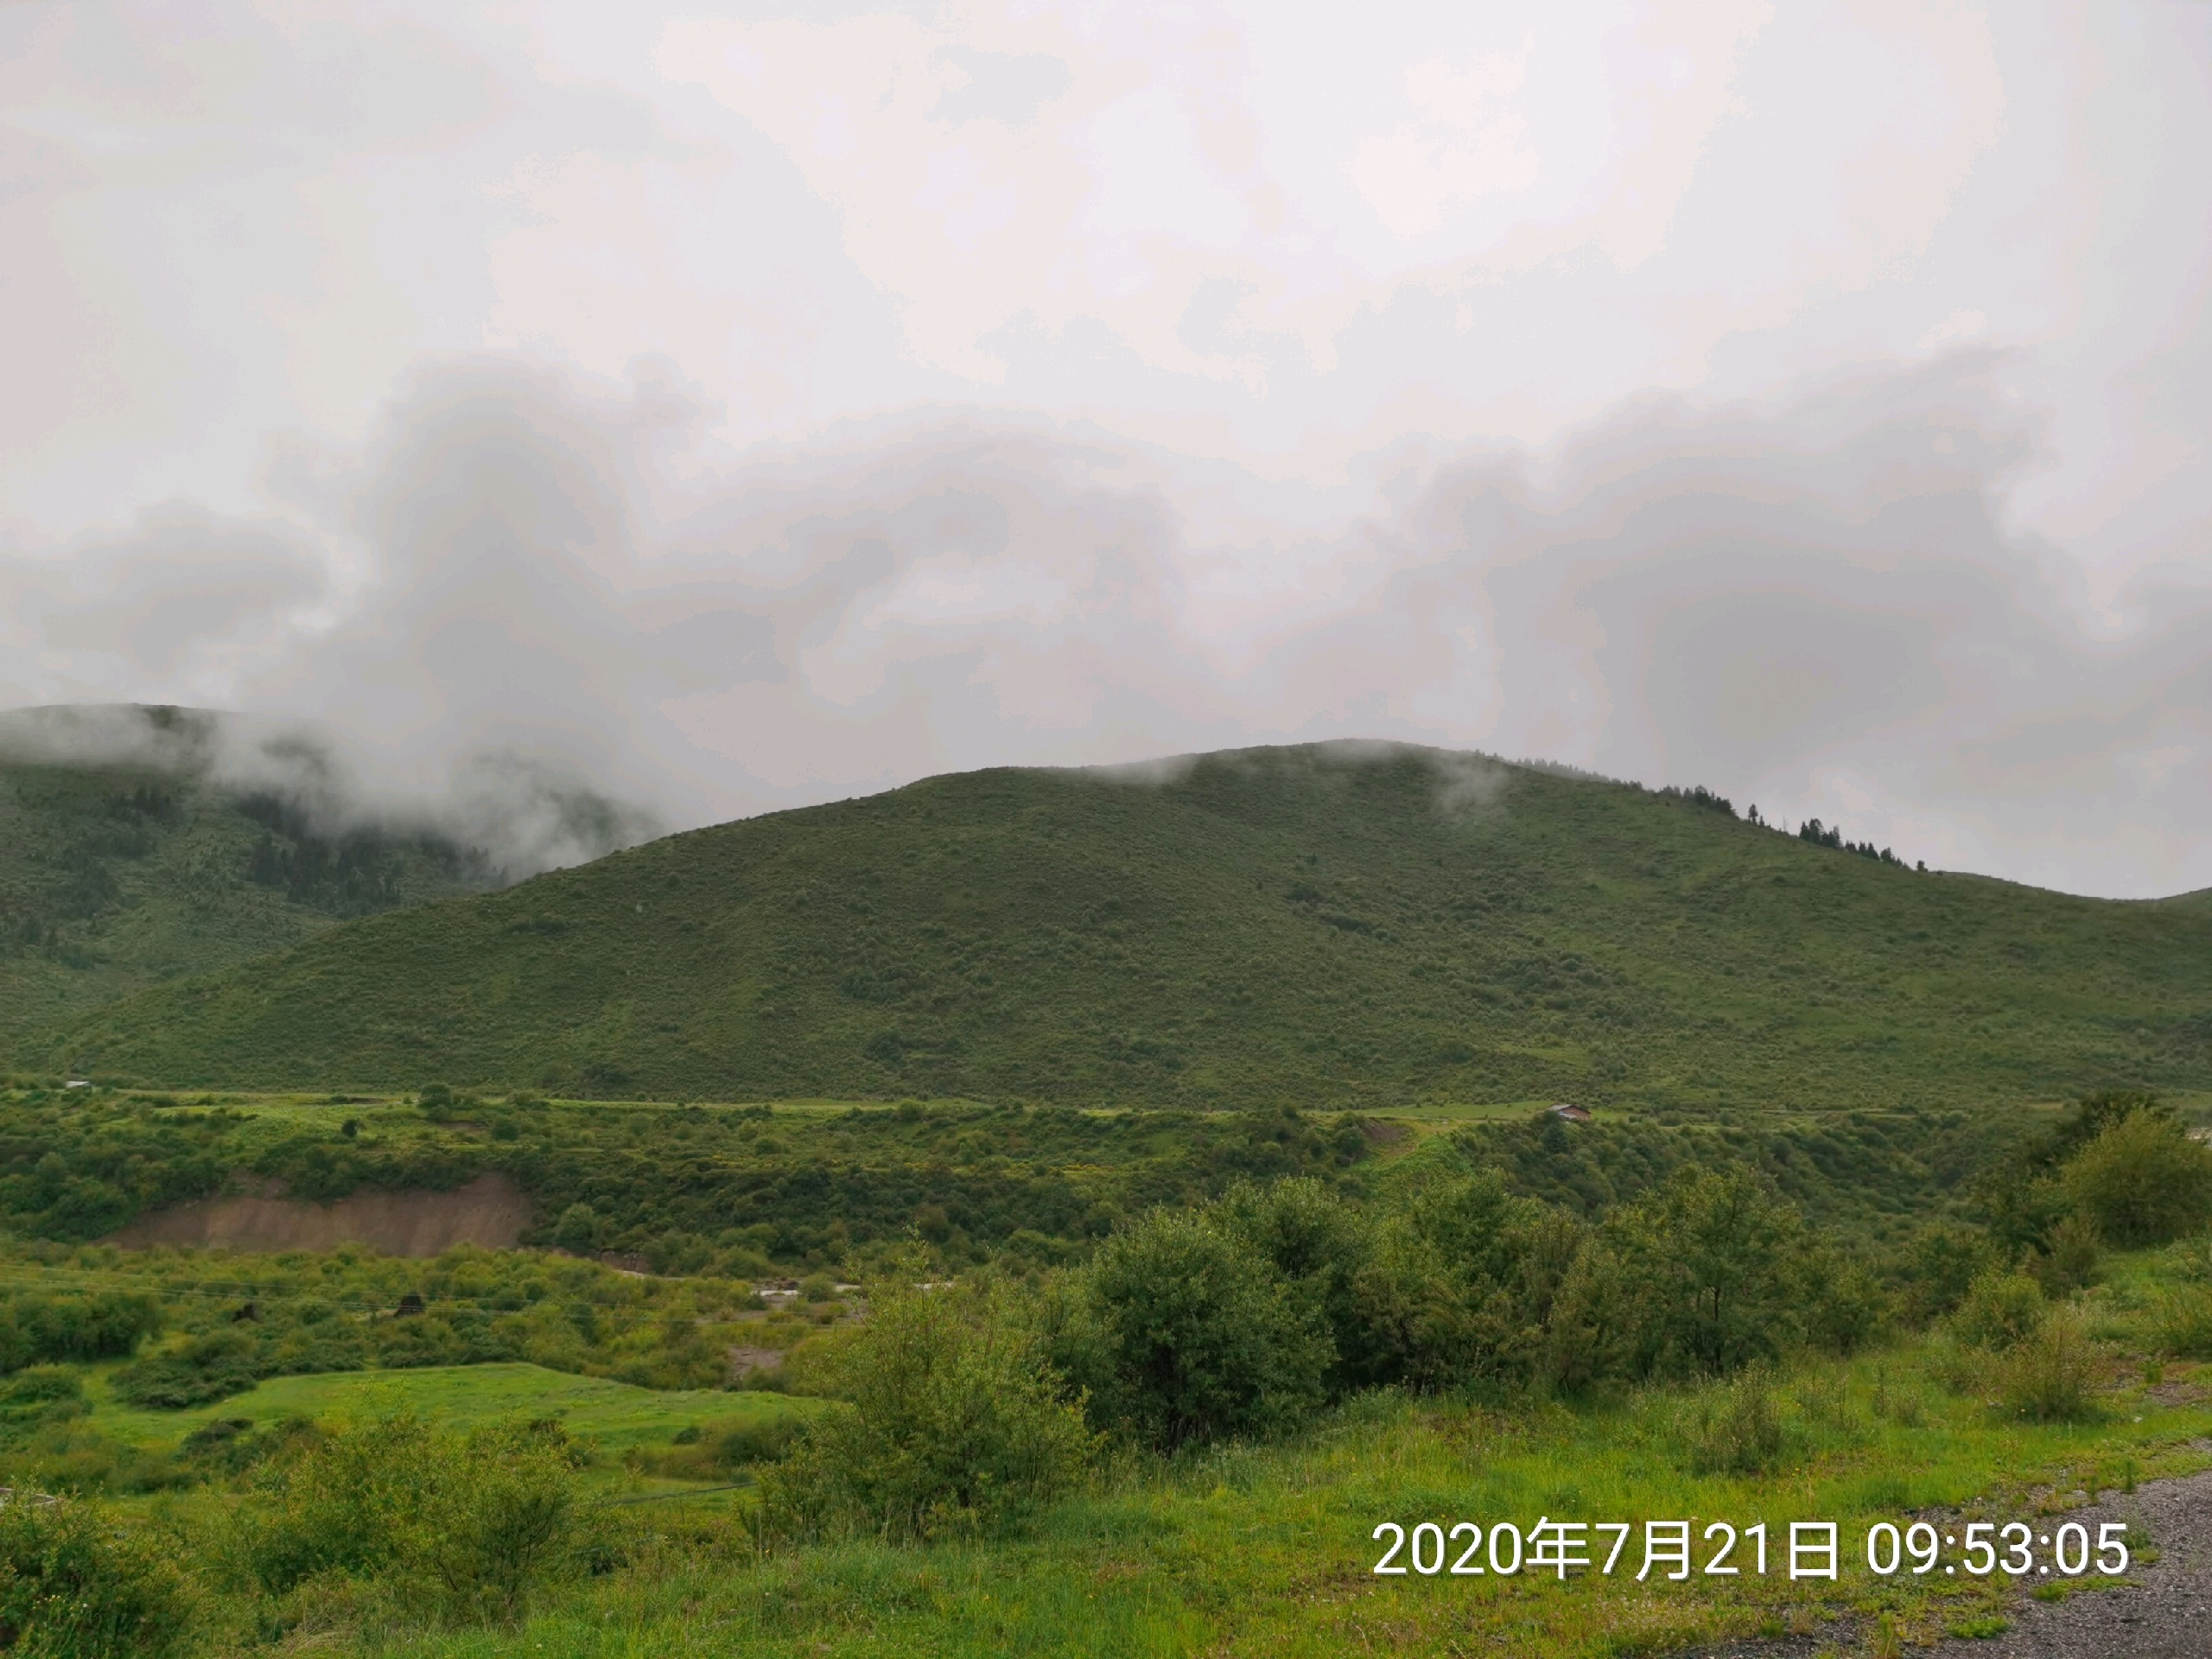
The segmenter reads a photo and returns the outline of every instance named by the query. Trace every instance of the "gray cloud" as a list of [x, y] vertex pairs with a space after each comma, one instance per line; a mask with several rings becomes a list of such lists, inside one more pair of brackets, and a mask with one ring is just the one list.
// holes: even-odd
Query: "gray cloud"
[[[512, 823], [542, 862], [583, 855], [599, 842], [573, 830], [584, 781], [677, 824], [853, 793], [955, 766], [1113, 762], [1252, 742], [1363, 737], [1541, 756], [1651, 782], [1703, 783], [1787, 819], [1816, 815], [1913, 856], [2084, 891], [2139, 894], [2212, 883], [2212, 849], [2199, 829], [2212, 802], [2212, 595], [2171, 583], [2123, 594], [2126, 635], [2091, 626], [2067, 557], [2007, 526], [2007, 496], [2040, 454], [2037, 422], [1999, 394], [1997, 359], [1966, 354], [1918, 371], [1874, 367], [1758, 404], [1639, 404], [1548, 453], [1376, 459], [1387, 505], [1351, 524], [1294, 522], [1311, 498], [1287, 497], [1281, 529], [1199, 537], [1180, 502], [1238, 493], [1177, 458], [1037, 420], [926, 413], [734, 461], [690, 446], [698, 412], [664, 368], [626, 389], [584, 387], [514, 363], [454, 363], [423, 373], [359, 457], [284, 485], [296, 520], [257, 530], [175, 510], [67, 557], [0, 563], [0, 581], [40, 597], [14, 624], [37, 667], [10, 689], [21, 702], [99, 691], [186, 701], [225, 664], [247, 709], [318, 721], [356, 799]], [[329, 601], [308, 547], [367, 577]], [[84, 653], [132, 669], [99, 678]], [[1488, 799], [1478, 772], [1453, 800]]]
[[87, 680], [232, 677], [280, 645], [293, 614], [326, 597], [327, 583], [321, 552], [290, 525], [230, 522], [188, 504], [173, 504], [142, 513], [129, 531], [80, 542], [63, 558], [0, 560], [0, 636], [15, 650], [68, 659]]

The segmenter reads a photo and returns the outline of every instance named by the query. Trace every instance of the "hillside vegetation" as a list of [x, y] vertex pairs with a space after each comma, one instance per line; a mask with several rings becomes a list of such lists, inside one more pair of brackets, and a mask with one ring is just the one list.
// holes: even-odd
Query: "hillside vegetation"
[[207, 717], [176, 710], [97, 710], [113, 718], [140, 717], [149, 741], [139, 757], [92, 764], [56, 760], [51, 746], [10, 741], [40, 734], [23, 715], [0, 722], [0, 1052], [25, 1034], [164, 980], [214, 971], [289, 946], [343, 919], [493, 886], [499, 877], [483, 858], [435, 837], [370, 831], [323, 832], [278, 795], [218, 785], [207, 771]]
[[919, 1234], [964, 1264], [999, 1252], [1054, 1262], [1142, 1208], [1212, 1196], [1236, 1179], [1353, 1172], [1369, 1155], [1360, 1125], [1294, 1114], [1095, 1113], [1022, 1107], [676, 1109], [458, 1099], [442, 1109], [359, 1101], [320, 1105], [246, 1101], [181, 1107], [172, 1096], [112, 1100], [99, 1091], [0, 1091], [0, 1231], [20, 1238], [77, 1242], [99, 1238], [140, 1214], [184, 1200], [273, 1184], [296, 1198], [321, 1203], [361, 1189], [449, 1191], [490, 1170], [507, 1174], [531, 1196], [536, 1220], [528, 1242], [645, 1256], [656, 1270], [744, 1275], [835, 1264], [852, 1245]]
[[[360, 1653], [1341, 1653], [1384, 1630], [1394, 1651], [1447, 1654], [1479, 1647], [1617, 1659], [1790, 1634], [1872, 1655], [2005, 1630], [2012, 1600], [2124, 1583], [2168, 1545], [2127, 1499], [2142, 1479], [2202, 1467], [2212, 1338], [2212, 1155], [2155, 1096], [2113, 1093], [2090, 1097], [2017, 1147], [1986, 1196], [2041, 1231], [1942, 1230], [1902, 1275], [1883, 1274], [1746, 1168], [1683, 1167], [1592, 1221], [1509, 1190], [1496, 1170], [1436, 1166], [1359, 1200], [1316, 1176], [1231, 1184], [1217, 1199], [1137, 1214], [1068, 1268], [959, 1273], [917, 1240], [874, 1253], [852, 1286], [817, 1277], [804, 1302], [774, 1306], [729, 1279], [652, 1279], [529, 1253], [454, 1252], [428, 1263], [339, 1253], [257, 1259], [39, 1243], [3, 1250], [0, 1471], [63, 1502], [0, 1510], [0, 1549], [24, 1650], [101, 1658], [324, 1650]], [[1652, 1573], [1670, 1516], [1745, 1544], [1738, 1576]], [[1750, 1547], [1811, 1516], [1838, 1524], [1836, 1571], [1802, 1573]], [[2011, 1516], [2036, 1548], [1999, 1573], [1970, 1553]], [[781, 1363], [717, 1398], [699, 1385], [765, 1341]], [[1585, 1542], [1617, 1525], [1630, 1554], [1538, 1550], [1562, 1518]], [[1489, 1535], [1481, 1571], [1446, 1577], [1444, 1540]], [[1914, 1524], [1943, 1572], [1872, 1547]], [[2135, 1554], [2089, 1565], [2092, 1523]], [[862, 1114], [924, 1136], [932, 1113]]]
[[2044, 1098], [2108, 1085], [2200, 1089], [2212, 1082], [2212, 913], [2199, 901], [2101, 901], [1905, 867], [1741, 821], [1722, 802], [1433, 752], [1306, 747], [1223, 753], [1151, 772], [1001, 770], [936, 778], [883, 795], [683, 833], [501, 892], [363, 918], [213, 977], [153, 989], [77, 1021], [26, 1059], [175, 1085], [404, 1087], [429, 1079], [590, 1095], [732, 1099], [921, 1093], [1104, 1103], [1344, 1107], [1400, 1100], [1575, 1098], [1620, 1104], [1895, 1106]]

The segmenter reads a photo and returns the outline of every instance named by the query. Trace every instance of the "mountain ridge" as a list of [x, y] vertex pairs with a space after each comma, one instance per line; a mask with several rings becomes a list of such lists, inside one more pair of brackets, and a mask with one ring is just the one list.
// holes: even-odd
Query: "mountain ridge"
[[1133, 768], [949, 773], [878, 795], [690, 830], [491, 893], [360, 920], [215, 977], [149, 991], [56, 1029], [35, 1061], [183, 1084], [411, 1086], [433, 1078], [582, 1095], [733, 1099], [927, 1093], [1136, 1104], [1355, 1106], [1384, 1100], [1576, 1097], [1656, 1106], [1903, 1104], [2037, 1097], [2115, 1084], [2212, 1087], [2212, 911], [2195, 899], [2119, 902], [1880, 863], [1745, 822], [1722, 804], [1444, 751], [1341, 744], [1230, 751]]
[[279, 950], [349, 917], [499, 885], [505, 878], [481, 852], [428, 830], [328, 823], [276, 772], [257, 781], [218, 776], [215, 750], [220, 717], [206, 711], [131, 705], [64, 705], [0, 714], [0, 1053], [27, 1033], [170, 978], [224, 968]]

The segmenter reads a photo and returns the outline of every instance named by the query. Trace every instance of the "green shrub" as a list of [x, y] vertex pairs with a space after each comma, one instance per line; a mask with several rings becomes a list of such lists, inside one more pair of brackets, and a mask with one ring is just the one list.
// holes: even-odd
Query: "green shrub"
[[1801, 1328], [1808, 1341], [1828, 1352], [1847, 1357], [1877, 1340], [1890, 1319], [1891, 1300], [1864, 1264], [1830, 1249], [1820, 1249], [1808, 1251], [1800, 1271], [1806, 1297]]
[[2042, 1290], [2034, 1279], [2022, 1273], [1990, 1271], [1976, 1279], [1951, 1321], [1952, 1333], [1969, 1347], [1994, 1351], [2010, 1350], [2039, 1329], [2044, 1320], [2047, 1305]]
[[177, 1453], [199, 1473], [235, 1476], [266, 1459], [319, 1439], [320, 1432], [310, 1419], [292, 1415], [257, 1432], [251, 1419], [226, 1418], [207, 1421], [184, 1437]]
[[2095, 1389], [2098, 1357], [2079, 1317], [2069, 1309], [2050, 1315], [1999, 1357], [1993, 1370], [2000, 1404], [2008, 1415], [2039, 1421], [2079, 1421], [2096, 1416]]
[[2167, 1114], [2146, 1109], [2132, 1111], [2099, 1134], [2066, 1164], [2061, 1180], [2068, 1197], [2114, 1244], [2124, 1249], [2164, 1242], [2202, 1229], [2212, 1212], [2212, 1149], [2190, 1139], [2181, 1124]]
[[1297, 1421], [1321, 1399], [1333, 1348], [1309, 1300], [1295, 1294], [1253, 1243], [1205, 1212], [1162, 1210], [1149, 1212], [1102, 1245], [1084, 1278], [1081, 1318], [1061, 1329], [1064, 1358], [1075, 1382], [1090, 1388], [1095, 1420], [1161, 1448], [1274, 1430]]
[[667, 1448], [640, 1448], [627, 1459], [635, 1468], [663, 1478], [700, 1479], [726, 1478], [748, 1467], [779, 1462], [789, 1455], [804, 1431], [804, 1420], [794, 1414], [708, 1427], [692, 1425], [677, 1432]]
[[910, 1270], [874, 1287], [868, 1323], [817, 1351], [815, 1382], [841, 1403], [805, 1426], [784, 1460], [763, 1470], [759, 1522], [769, 1536], [861, 1530], [898, 1540], [992, 1531], [1071, 1487], [1081, 1477], [1093, 1446], [1078, 1405], [1066, 1400], [1061, 1379], [1045, 1358], [1039, 1338], [1004, 1289], [916, 1289]]
[[433, 1484], [429, 1501], [409, 1537], [410, 1553], [427, 1567], [450, 1617], [518, 1623], [531, 1589], [571, 1541], [577, 1522], [577, 1450], [556, 1424], [509, 1422], [474, 1431], [460, 1443], [454, 1476]]
[[19, 1372], [0, 1385], [0, 1434], [13, 1440], [33, 1427], [86, 1414], [81, 1378], [74, 1370], [58, 1366], [35, 1366]]
[[2168, 1253], [2168, 1259], [2177, 1277], [2191, 1283], [2212, 1284], [2212, 1234], [2201, 1234], [2183, 1240]]
[[1772, 1358], [1803, 1332], [1808, 1298], [1803, 1274], [1805, 1236], [1796, 1211], [1749, 1170], [1681, 1171], [1656, 1195], [1613, 1212], [1600, 1231], [1618, 1265], [1615, 1309], [1626, 1364], [1638, 1376], [1724, 1375], [1755, 1360]]
[[709, 1449], [715, 1467], [731, 1471], [747, 1465], [779, 1461], [789, 1454], [803, 1426], [803, 1420], [794, 1414], [741, 1422], [719, 1430], [704, 1440], [703, 1444]]
[[118, 1534], [105, 1515], [83, 1501], [47, 1505], [20, 1500], [0, 1506], [0, 1649], [22, 1659], [156, 1659], [182, 1650], [191, 1622], [188, 1597], [180, 1575], [140, 1534]]
[[2176, 1358], [2212, 1359], [2212, 1289], [2201, 1286], [2191, 1286], [2170, 1292], [2157, 1303], [2153, 1317], [2153, 1341], [2159, 1352]]
[[1913, 1325], [1920, 1325], [1953, 1313], [1963, 1301], [1974, 1281], [1999, 1264], [1988, 1235], [1983, 1230], [1951, 1224], [1940, 1224], [1922, 1229], [1893, 1260], [1891, 1272], [1898, 1286], [1899, 1313]]
[[220, 1556], [225, 1574], [266, 1595], [283, 1597], [312, 1580], [380, 1583], [415, 1606], [456, 1622], [514, 1622], [524, 1612], [529, 1593], [575, 1540], [577, 1526], [576, 1448], [557, 1424], [505, 1421], [459, 1435], [403, 1415], [340, 1430], [264, 1465], [257, 1485], [260, 1502], [237, 1516]]
[[1681, 1429], [1693, 1473], [1746, 1475], [1762, 1472], [1777, 1466], [1783, 1459], [1787, 1437], [1768, 1373], [1757, 1366], [1727, 1382], [1702, 1389], [1684, 1411]]
[[1241, 1180], [1211, 1208], [1216, 1220], [1263, 1256], [1300, 1303], [1308, 1322], [1330, 1332], [1338, 1363], [1328, 1380], [1332, 1390], [1400, 1378], [1376, 1329], [1371, 1268], [1376, 1248], [1373, 1223], [1319, 1179], [1301, 1176], [1260, 1185]]
[[218, 1401], [256, 1387], [258, 1359], [254, 1341], [234, 1329], [192, 1338], [170, 1352], [149, 1356], [118, 1370], [111, 1379], [111, 1391], [127, 1403], [146, 1409], [181, 1410]]
[[110, 1293], [90, 1295], [18, 1293], [0, 1302], [0, 1373], [13, 1372], [27, 1365], [61, 1362], [83, 1362], [129, 1356], [141, 1338], [162, 1329], [161, 1313], [153, 1300], [142, 1294]]
[[2049, 1296], [2061, 1299], [2096, 1281], [2101, 1255], [2101, 1240], [2098, 1223], [2088, 1215], [2078, 1210], [2063, 1217], [2048, 1232], [2040, 1249], [2031, 1254], [2024, 1266]]
[[1544, 1327], [1535, 1376], [1541, 1383], [1566, 1395], [1580, 1395], [1616, 1374], [1630, 1370], [1630, 1322], [1624, 1306], [1619, 1260], [1601, 1232], [1579, 1251], [1560, 1285]]

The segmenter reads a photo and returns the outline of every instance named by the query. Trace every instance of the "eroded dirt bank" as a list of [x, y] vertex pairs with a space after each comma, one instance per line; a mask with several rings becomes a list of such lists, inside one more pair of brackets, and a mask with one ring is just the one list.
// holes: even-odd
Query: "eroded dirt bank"
[[362, 1191], [326, 1205], [272, 1196], [243, 1196], [192, 1201], [142, 1217], [100, 1242], [130, 1249], [156, 1245], [213, 1246], [257, 1251], [328, 1249], [345, 1243], [362, 1244], [394, 1255], [429, 1256], [463, 1243], [494, 1249], [515, 1246], [530, 1220], [529, 1198], [507, 1176], [493, 1172], [450, 1191]]

